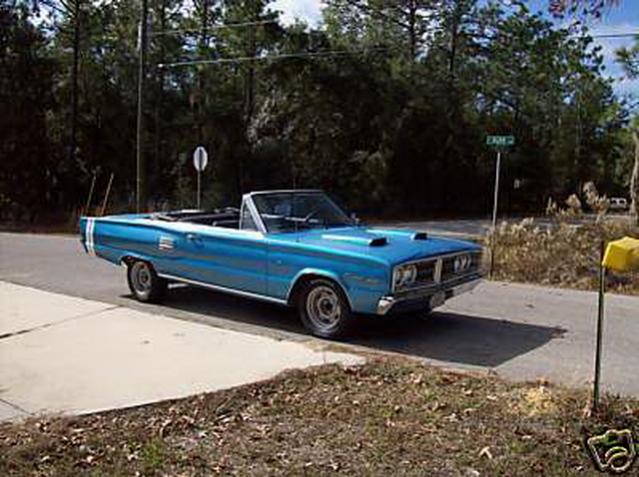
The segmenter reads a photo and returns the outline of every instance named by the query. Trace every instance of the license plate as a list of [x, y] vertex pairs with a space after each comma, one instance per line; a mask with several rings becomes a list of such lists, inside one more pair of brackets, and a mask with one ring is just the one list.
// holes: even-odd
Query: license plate
[[445, 292], [438, 292], [436, 293], [430, 297], [430, 302], [429, 304], [431, 309], [441, 306], [445, 303], [446, 295], [445, 297]]

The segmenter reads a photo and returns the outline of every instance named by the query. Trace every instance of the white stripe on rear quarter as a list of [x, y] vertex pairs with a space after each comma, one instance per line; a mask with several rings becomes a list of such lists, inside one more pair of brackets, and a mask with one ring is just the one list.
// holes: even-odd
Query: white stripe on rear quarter
[[94, 257], [96, 255], [95, 248], [95, 237], [96, 219], [92, 217], [92, 223], [90, 239], [92, 256], [93, 255]]
[[92, 220], [91, 218], [87, 218], [86, 222], [85, 235], [85, 244], [87, 251], [88, 254], [91, 255], [91, 247], [90, 243], [91, 229]]
[[85, 246], [86, 244], [88, 254], [95, 257], [94, 240], [94, 235], [95, 219], [91, 218], [87, 218], [87, 223], [85, 233]]

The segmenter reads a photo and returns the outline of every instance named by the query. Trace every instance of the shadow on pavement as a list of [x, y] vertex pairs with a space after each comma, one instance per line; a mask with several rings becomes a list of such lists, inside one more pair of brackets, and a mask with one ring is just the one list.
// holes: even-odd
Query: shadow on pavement
[[352, 342], [368, 347], [436, 360], [485, 367], [494, 367], [542, 346], [553, 339], [562, 337], [566, 333], [564, 329], [513, 322], [499, 319], [446, 312], [433, 312], [427, 319], [421, 319], [415, 316], [395, 317], [394, 321], [375, 323], [365, 327]]
[[[345, 342], [383, 351], [388, 351], [448, 362], [485, 367], [494, 367], [544, 345], [553, 339], [562, 337], [566, 330], [559, 328], [534, 325], [484, 317], [445, 312], [434, 312], [425, 320], [413, 315], [380, 318], [365, 316], [361, 317], [360, 329]], [[211, 317], [227, 319], [233, 322], [257, 325], [272, 329], [306, 335], [306, 331], [297, 318], [295, 310], [288, 308], [193, 287], [176, 287], [171, 290], [164, 305], [167, 315], [172, 310], [191, 312]]]

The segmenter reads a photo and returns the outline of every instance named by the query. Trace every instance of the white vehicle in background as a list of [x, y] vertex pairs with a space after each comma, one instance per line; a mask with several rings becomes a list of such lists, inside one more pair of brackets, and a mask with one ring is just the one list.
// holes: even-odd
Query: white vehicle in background
[[612, 211], [626, 211], [629, 209], [629, 205], [627, 199], [622, 197], [614, 197], [610, 198], [610, 206], [609, 210]]

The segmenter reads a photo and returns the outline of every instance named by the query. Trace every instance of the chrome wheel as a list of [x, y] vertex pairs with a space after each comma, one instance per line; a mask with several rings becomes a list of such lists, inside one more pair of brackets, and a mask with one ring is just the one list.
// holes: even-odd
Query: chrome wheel
[[143, 302], [159, 302], [163, 297], [167, 289], [167, 282], [157, 275], [151, 263], [139, 260], [135, 261], [128, 260], [127, 280], [130, 290], [136, 299]]
[[132, 286], [137, 293], [141, 295], [146, 295], [150, 293], [153, 285], [152, 281], [153, 279], [151, 270], [148, 264], [144, 262], [139, 261], [133, 264], [131, 272], [131, 282]]
[[347, 296], [340, 285], [329, 279], [317, 277], [304, 283], [295, 298], [300, 318], [307, 330], [318, 337], [332, 339], [341, 339], [348, 335], [352, 329], [356, 319], [350, 308]]
[[306, 310], [308, 318], [312, 321], [313, 325], [322, 330], [328, 330], [336, 326], [339, 322], [342, 316], [342, 309], [338, 295], [333, 288], [325, 285], [320, 285], [315, 287], [308, 293], [306, 301]]

